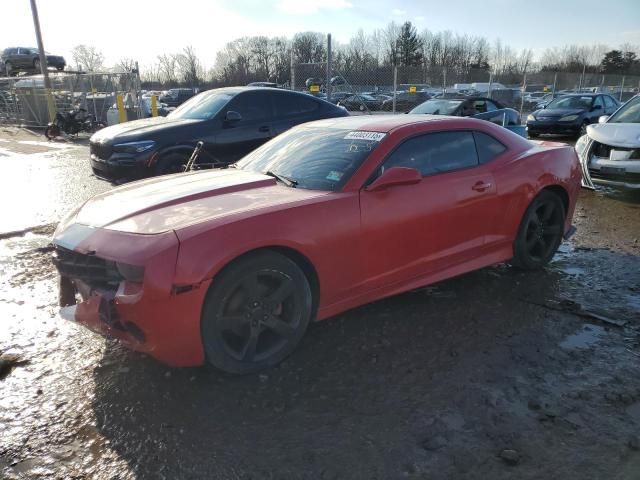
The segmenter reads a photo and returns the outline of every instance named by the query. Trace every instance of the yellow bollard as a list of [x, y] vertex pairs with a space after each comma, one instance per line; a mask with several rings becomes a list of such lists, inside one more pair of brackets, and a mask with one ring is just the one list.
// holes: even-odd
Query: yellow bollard
[[119, 123], [123, 123], [127, 121], [127, 117], [124, 105], [123, 96], [120, 94], [118, 94], [116, 100], [119, 118]]
[[151, 98], [151, 113], [152, 117], [156, 117], [158, 116], [157, 99], [156, 95], [152, 95]]

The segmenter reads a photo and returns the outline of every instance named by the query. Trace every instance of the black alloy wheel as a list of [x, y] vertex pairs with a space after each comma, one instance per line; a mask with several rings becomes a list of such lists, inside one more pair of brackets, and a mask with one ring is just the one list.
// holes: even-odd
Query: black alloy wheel
[[243, 257], [228, 267], [214, 279], [212, 288], [207, 295], [202, 320], [202, 336], [207, 359], [213, 366], [228, 373], [245, 374], [259, 371], [277, 364], [292, 352], [303, 337], [311, 318], [312, 302], [311, 289], [304, 273], [292, 260], [276, 252], [265, 251]]
[[525, 269], [533, 270], [541, 268], [548, 264], [555, 254], [561, 242], [564, 233], [565, 211], [563, 202], [555, 193], [545, 190], [540, 193], [532, 202], [527, 209], [522, 220], [519, 231], [514, 244], [514, 264]]

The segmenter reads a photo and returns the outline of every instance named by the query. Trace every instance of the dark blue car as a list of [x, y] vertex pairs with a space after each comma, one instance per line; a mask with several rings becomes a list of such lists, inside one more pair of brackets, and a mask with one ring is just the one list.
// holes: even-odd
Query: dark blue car
[[586, 128], [589, 124], [598, 123], [599, 116], [612, 114], [620, 105], [611, 95], [601, 94], [581, 93], [564, 95], [553, 100], [544, 108], [534, 112], [527, 117], [527, 130], [529, 138], [534, 138], [542, 134], [554, 134], [569, 135], [578, 137], [586, 134]]

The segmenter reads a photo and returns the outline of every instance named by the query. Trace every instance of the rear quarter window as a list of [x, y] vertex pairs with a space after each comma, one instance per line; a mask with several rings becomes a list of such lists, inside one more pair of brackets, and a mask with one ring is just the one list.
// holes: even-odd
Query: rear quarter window
[[311, 98], [306, 98], [303, 96], [296, 95], [276, 94], [274, 97], [275, 108], [277, 116], [295, 116], [313, 113], [318, 110], [321, 103]]
[[484, 164], [489, 162], [507, 150], [507, 148], [500, 142], [490, 135], [476, 131], [473, 133], [480, 164]]

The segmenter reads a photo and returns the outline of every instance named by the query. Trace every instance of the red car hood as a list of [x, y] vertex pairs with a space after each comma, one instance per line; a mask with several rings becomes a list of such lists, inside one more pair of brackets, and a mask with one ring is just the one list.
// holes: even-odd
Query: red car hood
[[267, 208], [325, 195], [328, 192], [289, 188], [276, 183], [274, 178], [260, 174], [233, 169], [223, 169], [164, 176], [125, 185], [94, 197], [85, 203], [71, 222], [88, 226], [141, 234], [155, 234], [177, 229], [200, 222], [225, 218], [231, 215], [249, 212], [257, 212]]

